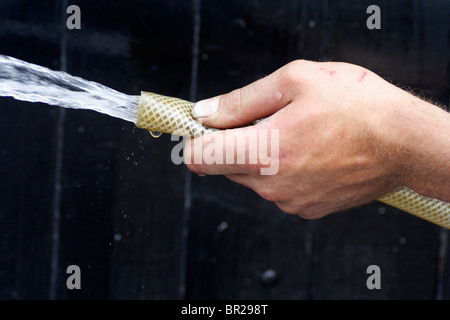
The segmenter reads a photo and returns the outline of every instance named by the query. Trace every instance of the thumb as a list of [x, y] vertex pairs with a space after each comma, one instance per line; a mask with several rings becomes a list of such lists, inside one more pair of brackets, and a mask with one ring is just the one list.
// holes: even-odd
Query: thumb
[[205, 125], [221, 129], [242, 126], [254, 121], [271, 115], [291, 102], [291, 98], [287, 95], [283, 93], [284, 89], [280, 87], [279, 75], [276, 72], [268, 76], [241, 88], [235, 90], [229, 93], [197, 102], [193, 108], [193, 116]]

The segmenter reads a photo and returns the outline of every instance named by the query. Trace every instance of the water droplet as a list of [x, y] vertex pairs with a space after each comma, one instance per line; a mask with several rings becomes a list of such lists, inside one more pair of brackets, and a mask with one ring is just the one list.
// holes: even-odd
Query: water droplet
[[223, 222], [217, 227], [217, 231], [220, 232], [225, 231], [223, 230], [227, 229], [228, 225], [228, 223], [224, 221], [225, 222]]
[[272, 269], [268, 269], [263, 272], [260, 277], [261, 283], [264, 287], [273, 287], [278, 284], [279, 278], [279, 277], [276, 271]]
[[162, 132], [154, 131], [150, 131], [151, 136], [154, 138], [159, 138], [162, 134]]

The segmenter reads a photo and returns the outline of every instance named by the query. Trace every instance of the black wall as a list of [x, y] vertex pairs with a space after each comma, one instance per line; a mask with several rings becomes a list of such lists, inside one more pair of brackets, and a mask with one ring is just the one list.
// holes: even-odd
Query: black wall
[[[220, 176], [199, 178], [190, 174], [184, 166], [172, 164], [170, 154], [174, 143], [167, 134], [157, 139], [129, 123], [90, 111], [67, 110], [42, 104], [32, 104], [0, 97], [0, 299], [446, 299], [450, 298], [450, 254], [446, 230], [378, 202], [313, 221], [284, 214], [273, 204], [260, 199], [255, 193]], [[351, 1], [317, 0], [174, 0], [60, 1], [2, 0], [0, 4], [0, 53], [93, 80], [129, 94], [137, 94], [144, 90], [195, 100], [227, 92], [260, 78], [294, 59], [346, 61], [367, 67], [396, 84], [421, 91], [424, 96], [449, 105], [450, 0]], [[82, 290], [68, 290], [66, 268], [73, 263], [81, 268]], [[81, 8], [81, 30], [68, 30], [66, 8], [71, 3]], [[373, 263], [381, 268], [381, 290], [368, 290], [366, 268]], [[366, 8], [372, 4], [381, 7], [381, 30], [368, 30]]]

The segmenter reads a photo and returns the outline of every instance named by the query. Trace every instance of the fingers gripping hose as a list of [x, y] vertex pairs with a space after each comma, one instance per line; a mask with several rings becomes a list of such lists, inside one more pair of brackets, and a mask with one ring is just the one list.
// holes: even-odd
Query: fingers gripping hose
[[[197, 137], [215, 131], [216, 129], [205, 127], [198, 121], [193, 118], [191, 113], [194, 103], [186, 101], [181, 99], [169, 97], [143, 91], [139, 99], [138, 120], [135, 126], [152, 131], [156, 131], [183, 136]], [[450, 230], [450, 204], [439, 200], [425, 197], [418, 194], [412, 190], [405, 187], [397, 190], [379, 199], [380, 201], [409, 213], [446, 228]]]

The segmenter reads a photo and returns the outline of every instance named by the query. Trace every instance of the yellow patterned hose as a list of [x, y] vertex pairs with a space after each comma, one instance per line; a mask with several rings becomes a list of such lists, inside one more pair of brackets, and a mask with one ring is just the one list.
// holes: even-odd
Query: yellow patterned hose
[[138, 119], [135, 125], [139, 128], [146, 129], [151, 132], [155, 131], [183, 136], [198, 137], [216, 130], [216, 129], [206, 127], [192, 117], [192, 108], [194, 103], [184, 100], [148, 92], [142, 92], [139, 98], [138, 111]]
[[[218, 129], [205, 127], [198, 121], [193, 118], [191, 113], [194, 103], [180, 99], [147, 92], [142, 92], [139, 99], [137, 127], [149, 130], [184, 136], [197, 137], [214, 131]], [[397, 190], [379, 199], [380, 201], [450, 230], [450, 204], [440, 200], [425, 197], [420, 195], [408, 188], [404, 187]]]

